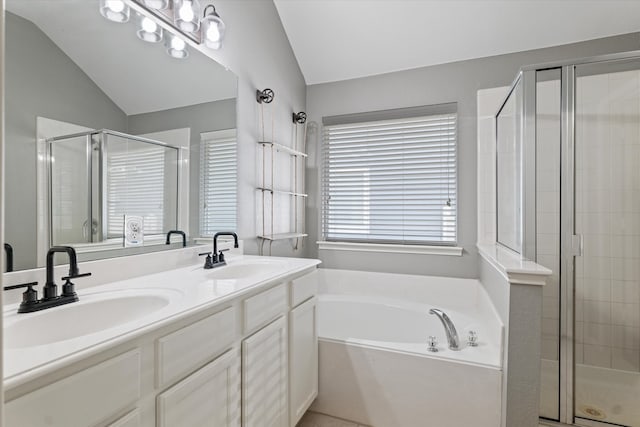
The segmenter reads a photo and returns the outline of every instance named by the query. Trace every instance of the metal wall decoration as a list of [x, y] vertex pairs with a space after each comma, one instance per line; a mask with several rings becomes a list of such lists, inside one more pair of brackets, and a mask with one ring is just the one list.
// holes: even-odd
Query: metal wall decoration
[[269, 88], [265, 89], [261, 91], [256, 89], [256, 98], [257, 102], [261, 104], [264, 103], [268, 104], [272, 102], [274, 98], [275, 94], [273, 90]]
[[307, 114], [303, 111], [296, 113], [294, 112], [292, 115], [292, 119], [294, 123], [299, 124], [303, 124], [306, 122], [307, 118]]

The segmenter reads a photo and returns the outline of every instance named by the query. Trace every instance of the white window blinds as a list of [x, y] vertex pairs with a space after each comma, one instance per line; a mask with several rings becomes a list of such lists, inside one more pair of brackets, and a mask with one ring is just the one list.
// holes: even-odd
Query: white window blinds
[[124, 215], [136, 215], [144, 217], [144, 235], [162, 234], [164, 221], [165, 157], [164, 150], [155, 148], [147, 150], [126, 151], [119, 153], [109, 153], [107, 160], [108, 173], [107, 178], [107, 237], [122, 237], [124, 230]]
[[324, 135], [322, 196], [323, 200], [322, 219], [323, 239], [329, 241], [411, 244], [452, 245], [456, 243], [456, 121], [455, 105], [448, 104], [447, 112], [414, 117], [349, 123], [330, 123], [349, 121], [348, 117], [337, 120], [325, 120]]
[[234, 128], [228, 130], [216, 131], [201, 134], [200, 195], [200, 235], [205, 236], [211, 236], [220, 231], [236, 231], [237, 165], [236, 132]]

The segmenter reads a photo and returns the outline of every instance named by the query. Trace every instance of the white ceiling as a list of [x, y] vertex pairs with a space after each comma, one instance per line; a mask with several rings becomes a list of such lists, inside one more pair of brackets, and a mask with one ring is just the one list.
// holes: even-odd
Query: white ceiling
[[450, 62], [558, 45], [636, 31], [640, 31], [640, 0], [274, 0], [284, 27], [307, 83], [312, 84], [342, 80]]
[[187, 60], [176, 60], [166, 54], [163, 45], [143, 42], [136, 37], [132, 10], [132, 19], [126, 24], [113, 23], [103, 18], [99, 13], [97, 0], [7, 0], [7, 10], [33, 22], [63, 51], [128, 115], [150, 112], [236, 97], [236, 76], [206, 56], [192, 49]]

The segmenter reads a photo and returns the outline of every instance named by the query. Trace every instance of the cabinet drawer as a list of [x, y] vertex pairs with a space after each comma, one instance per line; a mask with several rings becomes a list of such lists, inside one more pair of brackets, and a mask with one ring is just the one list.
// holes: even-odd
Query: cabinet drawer
[[10, 426], [49, 427], [70, 427], [93, 426], [113, 416], [134, 404], [140, 397], [141, 378], [140, 351], [136, 349], [113, 358], [11, 401], [6, 404], [6, 425]]
[[287, 305], [286, 286], [282, 284], [249, 298], [245, 300], [243, 305], [244, 311], [244, 333], [246, 334], [268, 323], [287, 310]]
[[157, 358], [156, 382], [157, 387], [161, 388], [173, 382], [200, 367], [207, 361], [231, 347], [235, 336], [235, 318], [233, 306], [163, 337], [157, 340], [156, 350]]
[[312, 272], [296, 279], [291, 282], [290, 303], [292, 308], [293, 308], [317, 294], [318, 280], [318, 272], [316, 270]]
[[108, 426], [109, 427], [140, 427], [140, 412], [137, 408], [124, 416]]

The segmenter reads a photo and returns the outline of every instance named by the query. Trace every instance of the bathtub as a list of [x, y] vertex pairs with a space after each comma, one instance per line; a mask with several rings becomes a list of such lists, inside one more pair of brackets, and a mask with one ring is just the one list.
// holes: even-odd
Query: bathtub
[[[501, 368], [503, 327], [495, 310], [479, 282], [472, 280], [321, 269], [318, 302], [319, 366], [319, 395], [311, 410], [374, 427], [458, 427], [463, 426], [498, 427], [501, 419], [502, 372]], [[439, 308], [445, 311], [455, 324], [462, 345], [459, 351], [448, 350], [444, 328], [436, 316], [427, 314], [430, 308]], [[426, 338], [430, 335], [437, 336], [438, 353], [427, 352]], [[469, 330], [475, 330], [479, 337], [479, 346], [473, 347], [465, 345]]]

